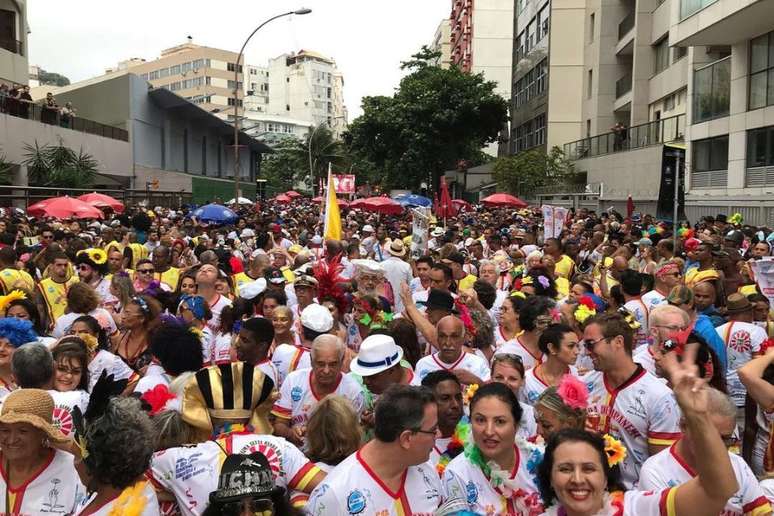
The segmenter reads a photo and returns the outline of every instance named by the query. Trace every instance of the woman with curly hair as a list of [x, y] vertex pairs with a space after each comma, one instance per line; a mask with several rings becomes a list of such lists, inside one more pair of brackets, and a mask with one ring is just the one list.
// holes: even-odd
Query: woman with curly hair
[[132, 298], [123, 311], [122, 322], [122, 331], [118, 333], [112, 338], [113, 344], [113, 352], [124, 360], [129, 367], [139, 374], [143, 374], [145, 369], [153, 358], [149, 349], [151, 335], [157, 324], [162, 310], [160, 303], [155, 298], [145, 295], [139, 295]]
[[78, 282], [70, 286], [66, 294], [67, 304], [67, 313], [58, 318], [51, 335], [56, 338], [60, 338], [66, 334], [67, 329], [71, 326], [73, 321], [82, 315], [90, 315], [94, 317], [106, 331], [110, 336], [117, 332], [117, 328], [112, 316], [107, 310], [99, 307], [100, 303], [100, 298], [96, 291], [86, 283], [82, 282]]
[[139, 400], [129, 397], [115, 397], [110, 399], [102, 415], [89, 422], [85, 437], [87, 454], [83, 461], [88, 474], [87, 486], [91, 494], [80, 502], [76, 515], [131, 515], [153, 516], [159, 514], [158, 500], [152, 486], [143, 476], [148, 468], [153, 451], [153, 428], [149, 416], [143, 411]]
[[195, 372], [202, 368], [203, 362], [200, 337], [193, 328], [172, 321], [161, 324], [154, 332], [150, 341], [150, 351], [154, 359], [148, 366], [144, 376], [139, 381], [134, 391], [141, 394], [153, 389], [159, 385], [169, 386], [172, 380], [186, 372]]

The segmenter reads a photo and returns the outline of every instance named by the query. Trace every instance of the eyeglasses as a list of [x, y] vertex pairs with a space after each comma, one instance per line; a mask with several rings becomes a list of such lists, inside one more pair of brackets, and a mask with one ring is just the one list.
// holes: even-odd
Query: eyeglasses
[[155, 271], [155, 269], [138, 269], [137, 272], [143, 274], [153, 274]]
[[82, 271], [86, 271], [91, 269], [91, 267], [85, 264], [82, 264], [78, 266], [78, 270]]
[[220, 514], [231, 516], [237, 516], [244, 514], [244, 510], [247, 509], [250, 513], [259, 515], [268, 514], [274, 514], [274, 506], [271, 500], [263, 499], [248, 498], [222, 504]]
[[681, 331], [685, 330], [686, 327], [678, 325], [663, 325], [655, 324], [654, 326], [658, 328], [662, 328], [667, 329], [670, 331], [675, 331], [673, 332]]
[[57, 364], [56, 367], [58, 372], [62, 374], [68, 374], [72, 376], [77, 376], [82, 374], [82, 368], [71, 368], [65, 365]]
[[53, 235], [42, 235], [41, 238], [47, 240], [51, 240], [53, 239]]
[[437, 425], [432, 429], [426, 430], [419, 428], [410, 430], [414, 433], [421, 433], [435, 436], [438, 432], [438, 427]]
[[583, 341], [583, 345], [588, 349], [594, 348], [599, 342], [603, 341], [608, 339], [609, 338], [604, 336], [600, 338], [595, 340], [585, 340]]

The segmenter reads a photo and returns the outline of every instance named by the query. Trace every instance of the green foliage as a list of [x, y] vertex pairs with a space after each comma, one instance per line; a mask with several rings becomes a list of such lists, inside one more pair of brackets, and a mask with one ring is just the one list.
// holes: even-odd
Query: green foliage
[[90, 154], [84, 152], [82, 148], [77, 152], [63, 145], [62, 141], [57, 145], [46, 145], [40, 146], [36, 140], [33, 145], [25, 144], [25, 163], [28, 168], [29, 183], [34, 186], [48, 186], [64, 188], [86, 188], [92, 186], [99, 164]]
[[493, 177], [505, 191], [519, 195], [531, 196], [535, 189], [543, 186], [573, 183], [576, 175], [572, 163], [566, 159], [564, 153], [560, 148], [555, 146], [547, 154], [541, 147], [517, 153], [516, 155], [502, 157], [498, 158], [494, 166]]
[[39, 72], [38, 78], [41, 85], [62, 86], [66, 86], [70, 84], [69, 78], [60, 74], [52, 72], [47, 72], [41, 69]]
[[362, 102], [363, 114], [351, 123], [348, 140], [354, 160], [369, 163], [378, 174], [370, 181], [380, 183], [385, 189], [398, 188], [417, 189], [423, 180], [435, 185], [443, 172], [453, 168], [462, 159], [475, 163], [481, 162], [480, 149], [488, 143], [494, 142], [507, 119], [507, 102], [495, 92], [496, 83], [485, 80], [481, 74], [467, 74], [455, 67], [444, 69], [436, 65], [438, 54], [424, 47], [411, 60], [403, 63], [402, 68], [410, 72], [401, 82], [394, 95], [365, 97]]
[[12, 184], [12, 179], [13, 179], [11, 171], [13, 164], [7, 161], [6, 155], [0, 151], [0, 185], [8, 185]]

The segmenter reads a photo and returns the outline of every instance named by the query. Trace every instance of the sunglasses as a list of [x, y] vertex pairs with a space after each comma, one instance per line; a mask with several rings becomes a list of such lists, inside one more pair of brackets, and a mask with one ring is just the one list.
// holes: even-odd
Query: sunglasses
[[155, 271], [155, 269], [138, 269], [137, 272], [143, 274], [153, 274]]
[[91, 270], [91, 267], [85, 264], [80, 264], [77, 269], [81, 271]]

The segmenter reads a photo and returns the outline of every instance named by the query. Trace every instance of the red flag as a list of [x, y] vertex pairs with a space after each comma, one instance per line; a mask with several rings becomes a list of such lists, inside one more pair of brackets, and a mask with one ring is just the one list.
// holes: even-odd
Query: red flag
[[631, 220], [635, 207], [631, 195], [629, 195], [627, 199], [627, 203], [626, 207], [627, 211], [627, 218]]
[[441, 189], [438, 210], [435, 215], [444, 218], [455, 216], [454, 215], [455, 209], [450, 196], [446, 182], [444, 177], [441, 177], [440, 188]]

